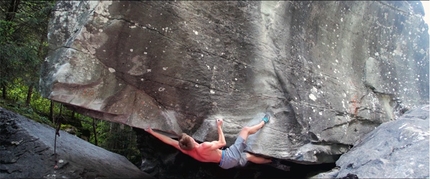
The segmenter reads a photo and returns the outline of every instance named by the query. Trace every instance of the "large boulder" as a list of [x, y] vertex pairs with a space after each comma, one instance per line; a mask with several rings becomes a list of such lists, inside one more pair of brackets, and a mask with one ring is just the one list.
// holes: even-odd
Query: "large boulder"
[[261, 120], [264, 112], [269, 111], [273, 116], [271, 122], [250, 140], [250, 152], [306, 164], [334, 162], [338, 156], [348, 150], [356, 141], [382, 123], [393, 120], [405, 110], [429, 102], [429, 60], [428, 27], [423, 20], [424, 11], [421, 2], [396, 1], [392, 2], [372, 1], [293, 2], [281, 1], [194, 2], [182, 1], [176, 2], [106, 1], [58, 1], [50, 23], [48, 37], [51, 50], [43, 66], [40, 84], [43, 96], [56, 101], [74, 106], [80, 112], [98, 118], [126, 124], [138, 128], [152, 127], [167, 132], [173, 136], [183, 132], [189, 133], [199, 141], [213, 140], [217, 138], [215, 118], [225, 118], [224, 130], [228, 145], [232, 143], [242, 127], [255, 124]]
[[341, 156], [336, 163], [338, 168], [326, 173], [322, 173], [312, 178], [341, 178], [349, 175], [353, 175], [359, 178], [429, 178], [429, 112], [429, 105], [425, 105], [408, 112], [395, 121], [390, 121], [379, 126], [373, 131], [368, 134], [362, 139], [349, 151]]
[[75, 136], [60, 130], [55, 144], [55, 129], [46, 125], [41, 124], [11, 112], [0, 107], [0, 178], [100, 178], [152, 178], [151, 176], [141, 171], [123, 156], [93, 145]]

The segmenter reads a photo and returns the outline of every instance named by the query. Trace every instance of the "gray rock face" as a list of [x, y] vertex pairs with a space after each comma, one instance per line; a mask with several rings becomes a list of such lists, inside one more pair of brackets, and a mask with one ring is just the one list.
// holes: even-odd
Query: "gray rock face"
[[273, 113], [272, 121], [250, 139], [250, 152], [302, 163], [318, 163], [333, 162], [360, 138], [382, 123], [392, 120], [405, 109], [429, 103], [429, 58], [427, 25], [422, 19], [424, 12], [420, 2], [283, 2], [188, 2], [82, 1], [59, 1], [50, 24], [49, 41], [51, 50], [43, 66], [40, 84], [43, 95], [56, 101], [77, 106], [81, 112], [98, 118], [122, 123], [139, 128], [151, 127], [174, 134], [186, 132], [201, 141], [217, 139], [215, 118], [225, 118], [224, 131], [229, 145], [243, 126], [256, 124], [267, 110]]
[[[60, 135], [57, 139], [56, 157], [54, 154], [54, 144], [55, 130], [49, 127], [15, 114], [0, 107], [0, 178], [153, 178], [141, 171], [124, 157], [93, 145], [77, 137], [60, 130]], [[58, 169], [53, 169], [56, 164]]]
[[388, 122], [381, 125], [365, 137], [355, 146], [348, 152], [340, 157], [336, 164], [340, 169], [337, 177], [343, 177], [350, 173], [356, 174], [360, 178], [428, 178], [429, 176], [429, 113], [429, 106], [427, 105], [407, 113], [395, 121]]

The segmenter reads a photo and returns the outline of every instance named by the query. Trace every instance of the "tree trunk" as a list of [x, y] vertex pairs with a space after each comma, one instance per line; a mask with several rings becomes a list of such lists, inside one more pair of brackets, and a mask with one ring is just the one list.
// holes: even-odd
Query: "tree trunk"
[[94, 118], [92, 118], [93, 133], [94, 135], [94, 143], [97, 147], [98, 144], [97, 137], [97, 135], [96, 131], [97, 125]]
[[53, 111], [54, 107], [54, 103], [51, 99], [50, 104], [50, 109], [49, 120], [53, 122], [55, 125], [54, 116], [54, 109]]
[[7, 97], [7, 88], [5, 84], [3, 84], [2, 87], [2, 95], [3, 99], [6, 99]]
[[[39, 59], [43, 59], [42, 54], [43, 56], [42, 50], [43, 52], [43, 43], [45, 40], [45, 36], [47, 35], [41, 35], [41, 36], [38, 48], [37, 54], [39, 58]], [[34, 83], [33, 83], [29, 85], [27, 96], [25, 104], [27, 106], [29, 106], [31, 102], [31, 98], [33, 93], [34, 87]], [[33, 80], [37, 81], [36, 79]], [[41, 61], [42, 63], [42, 60]]]
[[17, 14], [19, 3], [20, 5], [20, 0], [10, 0], [8, 10], [6, 14], [6, 21], [11, 21], [15, 18], [16, 12]]
[[62, 116], [63, 106], [60, 102], [60, 107], [59, 116]]
[[[115, 123], [111, 122], [109, 124], [109, 131], [108, 135], [111, 136], [115, 135], [113, 134], [114, 132], [114, 124]], [[109, 142], [106, 143], [108, 144], [107, 147], [109, 149], [113, 149], [115, 145], [115, 142], [117, 141], [110, 139], [113, 137], [110, 137]]]
[[31, 84], [28, 89], [27, 94], [27, 96], [25, 104], [27, 106], [31, 105], [30, 104], [32, 95], [34, 87], [34, 86], [35, 85]]

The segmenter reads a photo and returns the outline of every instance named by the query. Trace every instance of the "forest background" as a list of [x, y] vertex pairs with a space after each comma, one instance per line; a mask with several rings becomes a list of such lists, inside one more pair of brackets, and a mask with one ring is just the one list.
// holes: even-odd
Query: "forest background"
[[71, 133], [93, 144], [122, 155], [126, 157], [133, 163], [138, 166], [141, 164], [141, 157], [136, 142], [136, 135], [133, 128], [122, 124], [114, 123], [97, 119], [77, 113], [72, 108], [42, 97], [38, 91], [38, 87], [40, 75], [40, 68], [48, 52], [48, 44], [47, 40], [48, 28], [48, 23], [55, 4], [55, 0], [46, 0], [42, 1], [30, 0], [5, 0], [0, 2], [0, 88], [1, 92], [0, 103], [0, 107], [7, 109], [31, 119]]

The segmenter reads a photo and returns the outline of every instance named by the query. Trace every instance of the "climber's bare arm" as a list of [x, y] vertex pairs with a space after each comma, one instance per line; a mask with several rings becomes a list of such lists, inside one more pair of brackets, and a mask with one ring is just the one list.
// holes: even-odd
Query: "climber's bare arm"
[[217, 127], [218, 135], [219, 137], [217, 141], [207, 142], [206, 142], [202, 144], [205, 148], [209, 148], [213, 150], [218, 149], [225, 146], [226, 144], [224, 133], [223, 134], [222, 128], [223, 120], [221, 119], [217, 119]]
[[163, 142], [176, 148], [184, 153], [187, 153], [187, 151], [183, 150], [179, 147], [179, 143], [178, 141], [173, 139], [169, 137], [154, 131], [150, 128], [148, 128], [144, 130], [149, 133]]

